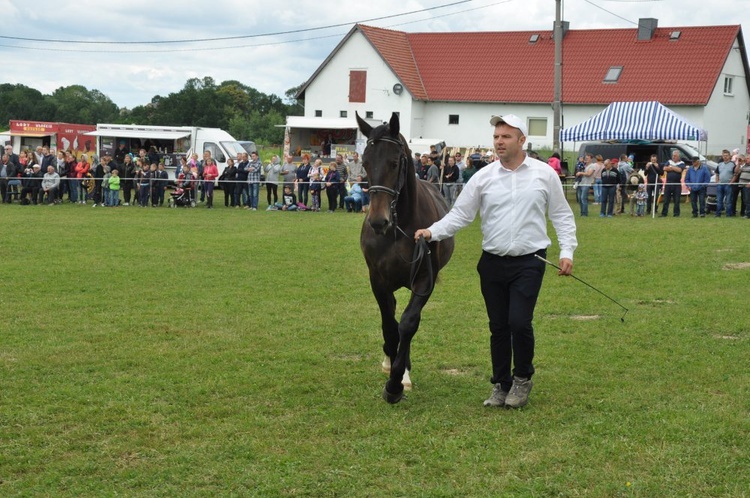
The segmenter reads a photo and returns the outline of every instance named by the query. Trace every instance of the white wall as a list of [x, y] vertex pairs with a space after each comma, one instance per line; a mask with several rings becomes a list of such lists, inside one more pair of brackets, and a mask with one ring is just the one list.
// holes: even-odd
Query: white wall
[[[305, 90], [305, 117], [315, 117], [315, 110], [321, 110], [323, 117], [340, 117], [340, 111], [346, 110], [350, 118], [354, 118], [354, 112], [358, 111], [361, 117], [365, 117], [367, 111], [373, 111], [373, 120], [388, 121], [394, 111], [399, 112], [405, 137], [410, 131], [412, 97], [405, 88], [401, 95], [396, 95], [393, 91], [394, 84], [399, 83], [398, 79], [363, 35], [356, 30]], [[349, 74], [351, 70], [367, 70], [366, 92], [365, 103], [349, 103]]]
[[[534, 148], [538, 148], [547, 143], [551, 148], [552, 124], [552, 114], [550, 106], [544, 105], [465, 103], [436, 102], [429, 102], [424, 107], [424, 120], [423, 133], [411, 136], [415, 138], [420, 136], [443, 139], [448, 146], [471, 147], [477, 147], [486, 148], [492, 145], [493, 127], [488, 123], [493, 114], [516, 114], [523, 119], [530, 117], [546, 117], [548, 121], [548, 132], [546, 137], [540, 137], [534, 136], [528, 137], [527, 142], [532, 142]], [[449, 116], [453, 114], [459, 115], [459, 125], [449, 125]]]
[[[746, 149], [747, 136], [748, 114], [750, 110], [750, 96], [747, 89], [747, 83], [737, 42], [735, 42], [720, 75], [705, 111], [705, 127], [708, 132], [708, 154], [720, 154], [722, 149], [731, 150], [738, 147], [742, 151]], [[724, 79], [730, 75], [733, 79], [733, 95], [724, 95]]]

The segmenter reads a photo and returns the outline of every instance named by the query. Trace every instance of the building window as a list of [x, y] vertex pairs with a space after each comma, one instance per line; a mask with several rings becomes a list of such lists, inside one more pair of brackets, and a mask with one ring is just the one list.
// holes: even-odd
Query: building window
[[547, 118], [528, 118], [528, 130], [530, 136], [547, 136]]
[[322, 117], [322, 110], [315, 110], [315, 117]]
[[449, 125], [458, 125], [459, 123], [459, 115], [455, 114], [452, 114], [448, 116]]
[[623, 66], [611, 66], [606, 74], [604, 78], [604, 83], [617, 83], [623, 70]]
[[341, 110], [340, 113], [340, 117], [343, 118], [347, 118], [348, 116], [348, 112], [345, 110]]
[[374, 117], [374, 115], [373, 111], [366, 111], [366, 119], [373, 119]]
[[727, 95], [733, 95], [733, 77], [725, 77], [724, 82], [724, 94]]
[[366, 100], [366, 89], [367, 71], [353, 70], [350, 73], [349, 96], [349, 103], [364, 103]]

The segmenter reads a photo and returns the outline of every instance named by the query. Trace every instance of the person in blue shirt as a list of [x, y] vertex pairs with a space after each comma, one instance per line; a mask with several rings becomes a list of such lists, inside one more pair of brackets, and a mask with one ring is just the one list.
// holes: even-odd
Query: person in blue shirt
[[692, 166], [687, 170], [685, 178], [685, 184], [690, 190], [690, 200], [692, 207], [692, 217], [705, 217], [706, 201], [706, 196], [707, 186], [710, 181], [711, 176], [707, 167], [701, 163], [700, 157], [695, 156], [692, 160]]
[[347, 196], [344, 197], [345, 204], [347, 212], [353, 212], [357, 213], [362, 211], [363, 191], [361, 185], [362, 179], [362, 175], [357, 175], [356, 182], [352, 184], [351, 188]]

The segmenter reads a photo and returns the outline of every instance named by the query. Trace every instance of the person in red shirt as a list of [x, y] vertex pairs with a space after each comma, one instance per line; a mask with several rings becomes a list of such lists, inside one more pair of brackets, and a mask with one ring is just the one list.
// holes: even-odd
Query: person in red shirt
[[210, 209], [213, 207], [214, 188], [214, 182], [219, 175], [217, 166], [211, 157], [204, 159], [203, 176], [204, 183], [203, 186], [207, 201], [207, 208]]
[[86, 177], [90, 170], [90, 166], [87, 155], [83, 154], [78, 162], [75, 167], [75, 176], [78, 181], [79, 194], [78, 199], [78, 203], [85, 204], [86, 202], [86, 198], [88, 193], [86, 188], [83, 183], [82, 179], [86, 178]]

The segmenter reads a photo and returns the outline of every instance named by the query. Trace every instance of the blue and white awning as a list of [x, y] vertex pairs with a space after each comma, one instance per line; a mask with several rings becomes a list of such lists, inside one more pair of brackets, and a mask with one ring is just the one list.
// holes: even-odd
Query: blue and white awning
[[572, 142], [606, 140], [684, 140], [705, 141], [707, 137], [707, 131], [690, 124], [687, 120], [656, 101], [649, 102], [615, 102], [609, 105], [606, 109], [584, 122], [560, 131], [560, 141], [565, 142]]

